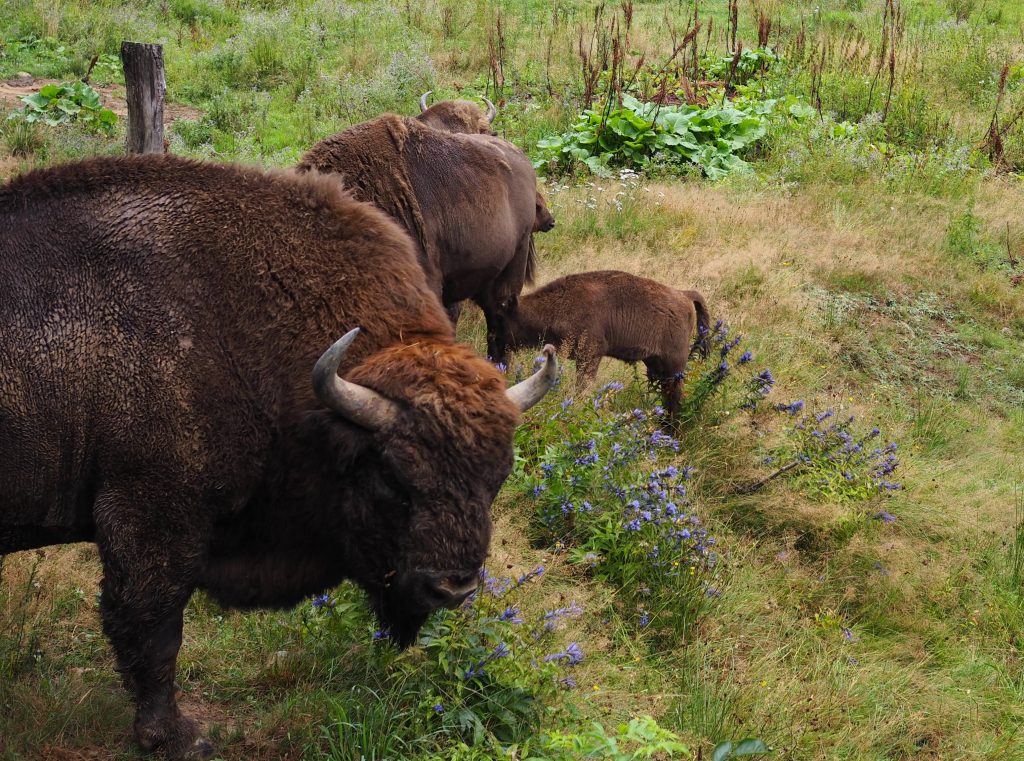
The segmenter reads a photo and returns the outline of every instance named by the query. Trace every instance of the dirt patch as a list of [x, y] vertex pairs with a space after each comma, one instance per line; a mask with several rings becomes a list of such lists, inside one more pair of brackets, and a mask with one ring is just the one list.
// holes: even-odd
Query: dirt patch
[[[0, 112], [22, 107], [21, 97], [32, 94], [47, 84], [60, 84], [60, 80], [39, 78], [28, 76], [8, 80], [0, 83]], [[127, 106], [125, 98], [125, 88], [120, 85], [93, 85], [94, 89], [99, 93], [103, 106], [110, 109], [122, 119], [127, 118]], [[199, 118], [202, 112], [194, 108], [178, 104], [166, 103], [164, 110], [164, 124], [168, 125], [179, 119], [195, 120]]]

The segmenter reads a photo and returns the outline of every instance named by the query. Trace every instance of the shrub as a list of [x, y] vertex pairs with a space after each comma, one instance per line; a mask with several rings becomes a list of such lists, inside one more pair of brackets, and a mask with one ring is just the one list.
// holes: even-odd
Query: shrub
[[[624, 385], [613, 381], [588, 400], [544, 401], [534, 423], [521, 426], [518, 442], [522, 459], [516, 480], [525, 497], [532, 501], [531, 531], [533, 540], [541, 545], [568, 549], [574, 563], [619, 590], [619, 597], [637, 628], [674, 640], [684, 639], [718, 594], [715, 584], [718, 574], [715, 544], [692, 509], [688, 484], [692, 470], [676, 464], [682, 445], [661, 426], [664, 411], [655, 405], [617, 410], [616, 398]], [[736, 386], [745, 407], [753, 408], [775, 383], [767, 370], [745, 383], [726, 384], [736, 378], [727, 360], [741, 339], [728, 337], [728, 329], [721, 321], [705, 339], [713, 356], [708, 361], [694, 360], [687, 378], [683, 410], [687, 424], [704, 415], [708, 402], [730, 385]], [[753, 356], [746, 351], [736, 365], [747, 365]]]
[[112, 134], [118, 117], [109, 109], [103, 107], [97, 92], [87, 84], [79, 82], [43, 86], [40, 91], [21, 98], [25, 106], [15, 111], [9, 118], [23, 120], [30, 123], [42, 122], [50, 126], [54, 126], [76, 122], [82, 125], [89, 131]]
[[[784, 464], [778, 473], [787, 472], [812, 496], [835, 502], [862, 501], [902, 488], [900, 484], [889, 480], [898, 467], [897, 445], [894, 441], [882, 446], [881, 430], [876, 426], [865, 432], [856, 432], [853, 415], [839, 421], [832, 409], [812, 415], [801, 415], [806, 405], [801, 399], [787, 404], [777, 404], [776, 410], [797, 420], [794, 424], [784, 429], [785, 442], [774, 449], [765, 460], [766, 464]], [[891, 516], [887, 513], [879, 513], [880, 517], [888, 523]]]
[[755, 107], [728, 103], [704, 108], [695, 105], [669, 106], [641, 102], [630, 95], [624, 95], [619, 106], [584, 110], [580, 119], [567, 133], [542, 139], [537, 145], [541, 152], [535, 167], [567, 170], [579, 161], [595, 174], [608, 175], [610, 167], [629, 166], [643, 168], [661, 163], [681, 160], [697, 166], [711, 179], [720, 179], [732, 172], [749, 169], [749, 165], [739, 155], [744, 149], [762, 138], [766, 132], [765, 118]]

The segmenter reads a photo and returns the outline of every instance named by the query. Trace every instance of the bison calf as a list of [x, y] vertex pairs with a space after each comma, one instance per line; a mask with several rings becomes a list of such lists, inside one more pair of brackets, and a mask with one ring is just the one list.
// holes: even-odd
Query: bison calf
[[[549, 341], [577, 363], [577, 388], [583, 389], [592, 384], [602, 357], [607, 356], [628, 362], [642, 361], [646, 366], [649, 379], [660, 384], [668, 413], [675, 416], [680, 405], [682, 378], [689, 357], [695, 351], [707, 355], [706, 343], [701, 339], [708, 327], [709, 316], [703, 296], [698, 292], [676, 290], [652, 280], [617, 271], [595, 271], [563, 277], [524, 297], [504, 314], [505, 328], [512, 347], [537, 346]], [[695, 322], [699, 333], [694, 337]]]

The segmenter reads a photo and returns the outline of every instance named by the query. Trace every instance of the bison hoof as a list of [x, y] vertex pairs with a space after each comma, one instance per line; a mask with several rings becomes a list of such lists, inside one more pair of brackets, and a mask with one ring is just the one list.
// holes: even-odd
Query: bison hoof
[[135, 733], [138, 744], [146, 752], [160, 751], [170, 761], [203, 761], [214, 756], [214, 747], [200, 732], [199, 726], [195, 721], [180, 715], [174, 721], [149, 724], [136, 723]]

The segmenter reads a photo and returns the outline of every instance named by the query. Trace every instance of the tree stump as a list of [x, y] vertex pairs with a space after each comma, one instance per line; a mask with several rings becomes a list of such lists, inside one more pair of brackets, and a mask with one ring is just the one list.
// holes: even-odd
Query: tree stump
[[166, 85], [161, 45], [123, 41], [121, 48], [121, 57], [125, 75], [128, 116], [127, 153], [164, 153], [163, 118]]

